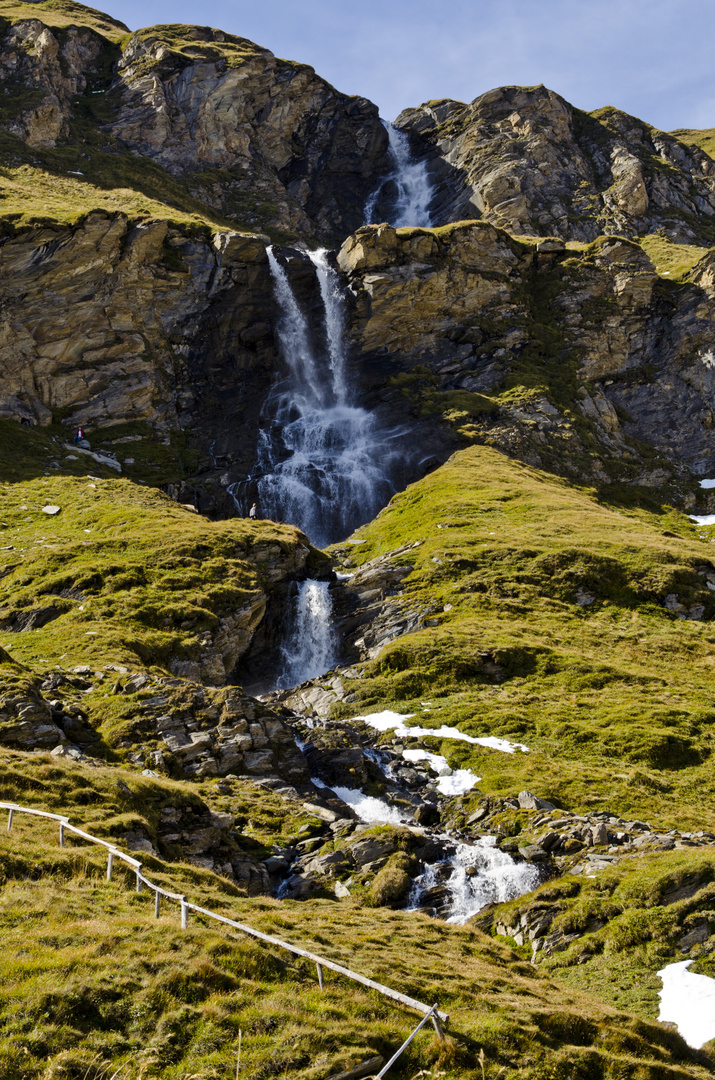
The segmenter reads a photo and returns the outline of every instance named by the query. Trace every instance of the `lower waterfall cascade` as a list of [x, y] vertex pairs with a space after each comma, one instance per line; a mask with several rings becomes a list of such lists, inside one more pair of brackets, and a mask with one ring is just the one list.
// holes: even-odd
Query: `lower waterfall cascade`
[[[534, 889], [540, 880], [539, 871], [533, 863], [520, 862], [499, 848], [496, 837], [487, 835], [472, 843], [434, 826], [417, 830], [432, 850], [412, 882], [410, 892], [401, 905], [406, 911], [433, 914], [457, 924], [465, 923], [488, 904], [506, 902]], [[275, 683], [276, 689], [290, 689], [328, 672], [337, 663], [338, 647], [332, 623], [332, 604], [329, 582], [307, 580], [301, 583], [286, 621], [281, 670]], [[395, 757], [378, 746], [363, 750], [364, 757], [378, 768], [390, 785], [390, 799], [364, 793], [361, 789], [311, 774], [311, 782], [318, 791], [344, 803], [363, 827], [381, 825], [415, 829], [412, 793], [401, 788], [400, 773], [393, 768]], [[415, 748], [402, 749], [400, 759], [408, 763], [427, 761], [434, 776], [430, 793], [423, 793], [436, 813], [440, 798], [468, 792], [480, 778], [467, 770], [452, 770], [442, 756]], [[406, 718], [393, 713], [376, 714], [374, 724], [368, 715], [352, 719], [364, 722], [376, 735], [390, 726], [408, 738], [441, 730], [403, 726]], [[308, 747], [309, 734], [318, 727], [330, 728], [330, 720], [305, 720], [307, 739], [294, 732], [297, 747], [314, 761], [315, 750]], [[292, 862], [275, 890], [278, 898], [291, 897], [300, 879]], [[491, 746], [489, 739], [476, 740], [448, 726], [449, 736], [487, 744], [497, 753], [514, 753], [518, 745]], [[526, 747], [519, 745], [521, 752], [528, 752]]]
[[280, 350], [289, 372], [286, 377], [270, 390], [263, 409], [255, 469], [247, 481], [229, 487], [239, 512], [244, 515], [250, 502], [249, 491], [256, 491], [260, 515], [298, 525], [319, 548], [343, 538], [376, 514], [396, 490], [390, 477], [404, 456], [401, 446], [404, 428], [382, 428], [375, 414], [356, 404], [347, 369], [344, 302], [337, 273], [329, 264], [325, 250], [308, 252], [318, 280], [323, 308], [325, 348], [315, 347], [308, 319], [298, 303], [285, 269], [270, 246], [267, 253], [280, 315], [276, 329]]
[[335, 665], [337, 652], [332, 623], [332, 602], [329, 591], [329, 582], [307, 579], [299, 584], [297, 593], [288, 616], [285, 638], [281, 650], [282, 667], [275, 682], [275, 688], [286, 689], [321, 675]]

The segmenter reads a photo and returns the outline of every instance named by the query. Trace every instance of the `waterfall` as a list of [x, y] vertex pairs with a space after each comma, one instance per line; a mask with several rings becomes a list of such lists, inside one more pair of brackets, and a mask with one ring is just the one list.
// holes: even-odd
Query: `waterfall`
[[345, 306], [337, 273], [330, 267], [325, 248], [307, 253], [316, 270], [325, 314], [325, 322], [327, 345], [332, 376], [332, 390], [337, 403], [344, 404], [347, 396], [345, 361], [347, 352], [345, 339], [346, 329]]
[[316, 369], [316, 363], [310, 338], [309, 328], [291, 287], [286, 272], [276, 258], [270, 245], [267, 252], [276, 298], [279, 304], [280, 314], [277, 331], [286, 359], [290, 358], [289, 362], [298, 386], [303, 385], [317, 404], [321, 398], [321, 390]]
[[395, 189], [389, 195], [391, 224], [396, 228], [408, 226], [431, 227], [429, 208], [433, 193], [428, 174], [426, 162], [413, 160], [408, 135], [390, 123], [384, 122], [388, 134], [390, 155], [394, 164], [394, 170], [369, 197], [366, 204], [364, 218], [365, 224], [372, 223], [382, 193], [389, 188]]
[[276, 689], [287, 689], [323, 674], [334, 666], [337, 660], [337, 653], [332, 622], [332, 599], [329, 592], [329, 582], [308, 579], [300, 584], [289, 620], [281, 650], [283, 666], [276, 682]]
[[[280, 348], [289, 376], [271, 389], [264, 406], [253, 479], [256, 483], [260, 515], [298, 525], [321, 548], [348, 535], [382, 508], [395, 491], [389, 473], [401, 456], [399, 442], [403, 429], [382, 429], [374, 414], [352, 403], [347, 367], [345, 304], [336, 272], [330, 267], [325, 250], [309, 253], [316, 272], [323, 308], [324, 348], [315, 347], [306, 315], [301, 310], [286, 273], [271, 248], [266, 249], [280, 313], [276, 329]], [[249, 485], [243, 482], [229, 489], [241, 514], [246, 512], [244, 494]]]

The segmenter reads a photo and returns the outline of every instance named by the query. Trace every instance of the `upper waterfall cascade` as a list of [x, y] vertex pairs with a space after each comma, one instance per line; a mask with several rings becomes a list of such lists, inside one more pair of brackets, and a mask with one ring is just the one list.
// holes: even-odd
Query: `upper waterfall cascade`
[[[401, 456], [398, 441], [403, 429], [383, 429], [374, 414], [353, 403], [354, 397], [347, 366], [345, 303], [336, 271], [330, 266], [325, 249], [307, 253], [315, 269], [323, 310], [322, 343], [315, 343], [307, 316], [297, 300], [286, 271], [269, 246], [268, 257], [280, 314], [276, 330], [280, 350], [288, 370], [287, 377], [273, 387], [264, 404], [254, 479], [257, 485], [260, 515], [299, 525], [317, 546], [325, 546], [348, 535], [385, 505], [395, 490], [390, 478], [391, 468]], [[229, 488], [241, 513], [246, 511], [237, 484]]]
[[369, 197], [365, 210], [364, 224], [372, 224], [376, 210], [381, 203], [388, 185], [394, 187], [394, 191], [390, 196], [390, 222], [395, 228], [411, 226], [416, 227], [430, 227], [432, 223], [429, 209], [433, 193], [425, 161], [417, 161], [413, 158], [408, 135], [392, 124], [384, 122], [388, 134], [390, 154], [394, 165], [394, 170]]

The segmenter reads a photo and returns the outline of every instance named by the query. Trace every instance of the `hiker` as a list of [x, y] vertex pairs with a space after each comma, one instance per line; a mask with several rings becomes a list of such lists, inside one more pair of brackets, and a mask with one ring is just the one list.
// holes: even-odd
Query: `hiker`
[[255, 521], [257, 517], [257, 504], [254, 502], [250, 509], [249, 514], [250, 519]]
[[23, 415], [20, 420], [21, 426], [32, 427], [32, 422], [29, 417]]
[[73, 444], [77, 445], [84, 440], [85, 436], [84, 429], [79, 426], [73, 439]]

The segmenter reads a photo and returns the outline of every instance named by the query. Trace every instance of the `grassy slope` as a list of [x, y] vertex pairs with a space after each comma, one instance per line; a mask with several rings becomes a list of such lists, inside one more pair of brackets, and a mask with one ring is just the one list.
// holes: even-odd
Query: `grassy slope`
[[[498, 918], [513, 927], [514, 916], [545, 904], [558, 911], [550, 930], [580, 935], [569, 947], [545, 959], [539, 956], [539, 966], [567, 987], [591, 991], [615, 1007], [633, 1011], [645, 1017], [657, 1016], [660, 979], [656, 974], [662, 967], [686, 958], [695, 960], [693, 971], [715, 976], [715, 956], [710, 941], [691, 951], [680, 951], [679, 941], [698, 924], [713, 921], [715, 862], [712, 852], [680, 850], [628, 859], [592, 877], [566, 877], [543, 885], [532, 894], [500, 907]], [[519, 949], [526, 958], [531, 956], [531, 942]], [[685, 894], [674, 902], [671, 897], [681, 888]]]
[[[393, 499], [388, 509], [355, 535], [364, 543], [342, 549], [356, 564], [419, 539], [421, 546], [400, 557], [416, 567], [406, 582], [408, 602], [434, 605], [436, 625], [390, 643], [349, 688], [359, 697], [350, 714], [389, 707], [419, 715], [424, 724], [455, 724], [472, 735], [503, 735], [527, 744], [532, 752], [509, 755], [456, 742], [442, 742], [451, 764], [469, 765], [482, 777], [481, 790], [514, 794], [525, 786], [570, 809], [613, 809], [664, 824], [698, 827], [715, 826], [714, 786], [709, 762], [715, 716], [712, 693], [713, 598], [698, 570], [712, 571], [712, 547], [685, 518], [667, 506], [658, 514], [600, 504], [594, 496], [482, 446], [457, 453], [446, 465]], [[705, 607], [705, 621], [680, 620], [662, 607], [668, 594]], [[578, 589], [597, 597], [589, 607], [576, 606]], [[501, 682], [489, 674], [488, 661], [500, 665]]]
[[12, 22], [28, 19], [39, 20], [49, 27], [63, 29], [72, 26], [90, 28], [115, 43], [128, 33], [128, 28], [121, 22], [98, 10], [70, 0], [42, 0], [38, 3], [25, 3], [14, 0], [3, 0], [0, 4], [0, 16]]
[[663, 277], [667, 277], [674, 281], [685, 281], [695, 265], [710, 249], [706, 247], [684, 244], [676, 244], [657, 234], [650, 234], [640, 238], [640, 245], [652, 261], [659, 275]]
[[709, 129], [679, 129], [675, 130], [670, 133], [676, 137], [682, 142], [689, 146], [696, 145], [711, 157], [715, 158], [715, 128]]
[[[15, 658], [41, 672], [58, 665], [121, 663], [163, 668], [171, 655], [195, 659], [203, 633], [215, 629], [221, 616], [243, 607], [266, 581], [260, 553], [252, 558], [253, 545], [275, 543], [286, 554], [293, 550], [301, 535], [293, 527], [266, 523], [257, 527], [239, 518], [213, 523], [174, 503], [155, 489], [138, 487], [127, 480], [53, 476], [0, 487], [2, 515], [0, 564], [2, 621], [51, 604], [63, 613], [42, 627], [25, 633], [4, 633], [2, 643]], [[59, 505], [62, 512], [51, 518], [41, 511], [44, 505]]]
[[[316, 1080], [372, 1055], [392, 1051], [414, 1023], [410, 1014], [328, 972], [322, 995], [310, 965], [193, 917], [188, 932], [180, 932], [176, 907], [166, 906], [156, 922], [150, 897], [133, 893], [131, 875], [116, 869], [113, 883], [104, 882], [104, 858], [80, 840], [59, 851], [55, 827], [20, 816], [0, 842], [0, 924], [3, 928], [0, 1071], [4, 1077], [26, 1080], [61, 1077], [99, 1079], [123, 1067], [119, 1075], [207, 1079], [234, 1075], [238, 1031], [242, 1031], [242, 1073], [255, 1077], [287, 1075]], [[432, 1066], [448, 1080], [482, 1075], [477, 1056], [483, 1048], [490, 1077], [673, 1077], [708, 1075], [709, 1057], [688, 1050], [676, 1035], [603, 1006], [575, 989], [564, 1004], [561, 988], [503, 945], [470, 928], [453, 927], [397, 912], [361, 910], [347, 903], [316, 900], [303, 904], [240, 897], [236, 888], [207, 871], [146, 857], [148, 876], [204, 905], [337, 960], [426, 1001], [437, 1000], [451, 1015], [452, 1039], [443, 1058], [433, 1036], [423, 1032], [393, 1074], [407, 1077]], [[62, 806], [76, 823], [108, 836], [138, 820], [150, 828], [160, 806], [180, 798], [183, 785], [130, 777], [130, 795], [116, 788], [114, 771], [69, 768], [45, 755], [11, 754], [2, 767], [3, 792], [26, 805]]]

